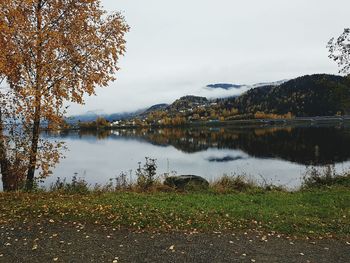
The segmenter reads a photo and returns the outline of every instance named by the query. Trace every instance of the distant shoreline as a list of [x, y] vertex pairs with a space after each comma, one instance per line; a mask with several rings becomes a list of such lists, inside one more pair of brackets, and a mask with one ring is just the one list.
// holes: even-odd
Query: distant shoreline
[[189, 122], [184, 124], [178, 125], [160, 125], [156, 124], [144, 126], [140, 125], [131, 125], [109, 126], [102, 127], [98, 129], [94, 127], [89, 128], [75, 127], [71, 127], [63, 130], [116, 130], [123, 129], [156, 128], [180, 128], [203, 127], [224, 127], [228, 126], [249, 127], [267, 126], [271, 125], [272, 126], [279, 125], [283, 126], [288, 125], [326, 125], [345, 124], [350, 124], [350, 114], [345, 116], [328, 116], [306, 117], [298, 117], [291, 119], [247, 119], [237, 120], [215, 121], [203, 121]]

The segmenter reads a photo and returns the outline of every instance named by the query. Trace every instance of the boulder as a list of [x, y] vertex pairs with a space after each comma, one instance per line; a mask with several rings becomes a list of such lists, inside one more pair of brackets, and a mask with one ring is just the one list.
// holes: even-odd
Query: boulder
[[164, 182], [164, 186], [165, 185], [181, 190], [203, 190], [208, 188], [209, 186], [209, 182], [205, 179], [202, 177], [194, 175], [182, 175], [178, 176], [175, 176], [167, 177]]

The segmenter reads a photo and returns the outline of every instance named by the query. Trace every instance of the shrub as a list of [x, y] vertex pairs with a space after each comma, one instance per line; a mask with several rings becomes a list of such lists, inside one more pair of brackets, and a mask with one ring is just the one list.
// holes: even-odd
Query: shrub
[[235, 191], [242, 192], [254, 189], [256, 189], [259, 187], [251, 180], [247, 179], [247, 175], [231, 175], [233, 176], [224, 175], [224, 176], [215, 181], [212, 185], [212, 188], [217, 191], [220, 192]]
[[156, 159], [148, 158], [150, 157], [145, 157], [146, 161], [146, 162], [143, 167], [141, 167], [141, 163], [140, 161], [139, 166], [136, 171], [137, 181], [137, 186], [141, 188], [143, 190], [147, 190], [153, 186], [155, 184], [156, 180], [156, 172], [157, 168]]
[[115, 190], [126, 190], [130, 188], [130, 186], [127, 179], [127, 174], [125, 172], [121, 172], [119, 176], [116, 176], [115, 181]]
[[66, 182], [66, 179], [61, 180], [59, 176], [56, 181], [56, 182], [51, 185], [50, 187], [50, 191], [57, 191], [72, 194], [84, 194], [89, 193], [89, 184], [82, 178], [78, 178], [76, 173], [72, 178], [71, 182]]
[[314, 167], [308, 168], [303, 176], [302, 189], [318, 188], [323, 187], [329, 187], [337, 185], [338, 186], [343, 186], [350, 187], [350, 175], [349, 173], [337, 174], [334, 166], [330, 165], [320, 170]]

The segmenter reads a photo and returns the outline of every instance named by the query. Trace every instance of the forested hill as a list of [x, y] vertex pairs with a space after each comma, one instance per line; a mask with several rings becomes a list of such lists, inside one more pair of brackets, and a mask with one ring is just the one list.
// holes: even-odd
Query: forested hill
[[150, 112], [143, 118], [142, 123], [146, 125], [179, 125], [191, 122], [202, 121], [220, 121], [244, 119], [287, 119], [295, 117], [304, 117], [323, 116], [346, 115], [350, 115], [350, 78], [335, 75], [319, 74], [308, 75], [293, 79], [278, 85], [270, 85], [253, 88], [237, 97], [222, 98], [213, 100], [209, 100], [203, 97], [189, 96], [182, 97], [163, 109]]
[[270, 113], [282, 115], [289, 112], [296, 116], [329, 116], [339, 114], [350, 114], [350, 79], [341, 76], [322, 74], [308, 75], [293, 79], [278, 86], [265, 86], [252, 89], [236, 98], [228, 99], [222, 101], [223, 107], [233, 107], [237, 109], [239, 113], [250, 113], [254, 114], [258, 112]]
[[136, 114], [118, 124], [126, 126], [129, 125], [180, 125], [192, 122], [203, 121], [224, 121], [244, 119], [289, 119], [295, 117], [331, 116], [340, 115], [350, 115], [350, 78], [335, 75], [319, 74], [308, 75], [293, 79], [278, 85], [272, 85], [256, 87], [251, 89], [237, 97], [232, 97], [209, 100], [205, 97], [191, 96], [185, 96], [180, 98], [170, 105], [164, 104], [155, 105], [142, 113]]

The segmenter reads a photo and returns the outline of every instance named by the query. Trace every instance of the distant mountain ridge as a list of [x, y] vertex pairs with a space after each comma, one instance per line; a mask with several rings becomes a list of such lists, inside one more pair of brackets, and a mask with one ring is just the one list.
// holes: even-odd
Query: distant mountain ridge
[[339, 114], [350, 114], [350, 80], [345, 77], [335, 75], [323, 74], [315, 74], [300, 77], [293, 79], [276, 86], [271, 85], [258, 87], [250, 90], [238, 97], [230, 101], [231, 105], [236, 108], [241, 112], [248, 113], [264, 112], [266, 113], [285, 114], [290, 112], [295, 116], [329, 116]]
[[70, 123], [95, 121], [97, 117], [102, 117], [109, 121], [135, 119], [133, 118], [144, 119], [149, 115], [155, 112], [161, 112], [161, 116], [175, 117], [181, 113], [181, 118], [204, 119], [219, 117], [222, 112], [225, 115], [236, 114], [244, 116], [252, 116], [258, 112], [281, 115], [289, 113], [295, 116], [329, 116], [339, 114], [350, 114], [350, 82], [349, 78], [335, 75], [323, 74], [316, 74], [299, 77], [291, 80], [284, 80], [268, 83], [258, 83], [250, 86], [222, 83], [209, 85], [206, 87], [214, 90], [221, 89], [240, 89], [247, 86], [247, 90], [240, 95], [227, 96], [223, 98], [209, 99], [205, 97], [192, 95], [184, 96], [176, 100], [171, 105], [163, 103], [154, 105], [146, 109], [132, 112], [109, 114], [104, 114], [100, 112], [90, 112], [89, 113], [71, 117], [66, 120]]
[[210, 84], [205, 87], [208, 89], [220, 89], [227, 90], [236, 89], [240, 89], [244, 87], [250, 88], [254, 88], [264, 86], [277, 86], [289, 81], [288, 79], [286, 79], [282, 80], [273, 82], [267, 82], [257, 83], [252, 85], [240, 84], [219, 83], [215, 84]]
[[226, 83], [220, 83], [216, 84], [210, 84], [206, 86], [207, 88], [218, 89], [222, 89], [226, 90], [233, 89], [238, 89], [244, 86], [247, 86], [245, 85], [230, 84]]
[[158, 111], [165, 110], [169, 105], [170, 104], [163, 103], [159, 104], [156, 104], [141, 112], [140, 112], [134, 116], [145, 117], [150, 113], [155, 112], [153, 111]]
[[289, 80], [279, 80], [281, 81], [269, 82], [263, 82], [250, 85], [246, 84], [238, 84], [224, 83], [210, 84], [206, 86], [201, 89], [198, 95], [204, 96], [211, 99], [220, 98], [235, 97], [239, 96], [244, 93], [253, 88], [264, 86], [277, 86], [282, 84], [288, 81]]
[[159, 110], [167, 108], [169, 105], [170, 104], [162, 103], [161, 104], [157, 104], [150, 107], [145, 111], [143, 112], [145, 113], [150, 112], [155, 110]]
[[268, 86], [278, 86], [289, 81], [289, 79], [285, 79], [283, 80], [272, 82], [264, 82], [251, 85], [252, 89], [253, 88]]
[[293, 116], [300, 117], [323, 116], [332, 116], [340, 114], [350, 114], [350, 79], [345, 77], [335, 75], [323, 74], [316, 74], [299, 77], [291, 80], [285, 80], [269, 83], [263, 83], [255, 84], [256, 87], [251, 88], [239, 96], [233, 96], [225, 98], [209, 99], [197, 96], [186, 96], [182, 97], [164, 109], [162, 114], [158, 116], [179, 117], [188, 121], [195, 120], [210, 120], [238, 118], [255, 118], [256, 114], [260, 116], [268, 116], [265, 118], [271, 118], [271, 116]]

